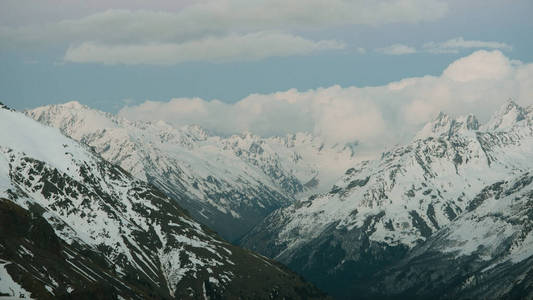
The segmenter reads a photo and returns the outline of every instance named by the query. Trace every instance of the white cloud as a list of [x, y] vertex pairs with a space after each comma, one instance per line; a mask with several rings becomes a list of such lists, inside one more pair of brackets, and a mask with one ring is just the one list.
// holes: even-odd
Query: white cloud
[[178, 126], [189, 124], [197, 124], [217, 133], [232, 134], [248, 131], [264, 136], [277, 135], [300, 131], [311, 132], [331, 141], [340, 142], [349, 142], [358, 141], [369, 151], [381, 150], [385, 146], [410, 139], [421, 125], [435, 117], [441, 110], [454, 115], [464, 114], [473, 112], [482, 120], [487, 119], [492, 112], [507, 99], [511, 97], [524, 105], [533, 104], [533, 64], [525, 64], [511, 61], [498, 51], [477, 51], [469, 56], [459, 59], [446, 68], [441, 76], [428, 76], [406, 79], [383, 86], [371, 87], [345, 87], [335, 86], [300, 92], [294, 89], [270, 94], [253, 94], [233, 104], [226, 103], [216, 100], [208, 101], [198, 98], [182, 98], [164, 102], [149, 101], [135, 106], [126, 106], [118, 114], [131, 119], [165, 120]]
[[239, 60], [259, 60], [267, 57], [280, 56], [301, 55], [323, 50], [345, 48], [342, 43], [332, 40], [312, 41], [301, 37], [283, 33], [267, 32], [261, 32], [243, 35], [231, 35], [219, 38], [213, 37], [176, 44], [116, 45], [109, 46], [90, 43], [84, 43], [78, 46], [68, 48], [64, 58], [67, 61], [84, 63], [89, 62], [95, 62], [107, 64], [142, 64], [169, 65], [189, 61], [225, 62]]
[[448, 9], [446, 3], [436, 0], [388, 0], [372, 1], [358, 0], [354, 1], [336, 0], [327, 1], [317, 0], [254, 0], [250, 1], [234, 0], [213, 0], [209, 1], [198, 1], [175, 12], [142, 10], [109, 10], [92, 14], [78, 19], [68, 19], [54, 23], [16, 27], [3, 27], [0, 35], [2, 39], [9, 38], [13, 41], [35, 41], [62, 40], [82, 42], [86, 41], [107, 43], [140, 42], [181, 42], [187, 39], [196, 39], [211, 34], [225, 34], [233, 32], [247, 32], [277, 30], [323, 28], [327, 27], [360, 24], [377, 25], [398, 22], [414, 23], [434, 20], [443, 17]]
[[399, 55], [412, 54], [417, 52], [418, 51], [414, 48], [403, 44], [394, 44], [389, 46], [381, 48], [376, 49], [377, 52], [388, 55]]
[[169, 102], [160, 102], [148, 101], [137, 106], [127, 106], [122, 109], [119, 114], [130, 119], [162, 119], [179, 126], [190, 124], [198, 124], [212, 131], [222, 134], [230, 134], [248, 131], [264, 136], [277, 135], [283, 135], [289, 132], [297, 132], [301, 131], [312, 132], [334, 142], [352, 142], [358, 140], [373, 142], [374, 137], [383, 135], [385, 123], [377, 106], [368, 99], [359, 99], [353, 102], [350, 93], [338, 86], [328, 88], [299, 92], [293, 89], [287, 91], [264, 95], [253, 94], [234, 104], [229, 104], [216, 100], [208, 101], [198, 98], [183, 98], [173, 99]]
[[[175, 11], [162, 11], [113, 9], [95, 13], [84, 17], [53, 22], [15, 27], [0, 26], [0, 47], [16, 49], [23, 46], [63, 45], [76, 53], [83, 51], [83, 56], [98, 52], [99, 61], [117, 60], [116, 54], [126, 50], [126, 56], [148, 56], [147, 50], [155, 50], [153, 59], [157, 61], [156, 54], [172, 52], [178, 47], [186, 47], [198, 46], [194, 51], [204, 51], [200, 46], [207, 40], [221, 40], [237, 36], [244, 37], [254, 33], [259, 37], [270, 38], [259, 34], [263, 32], [282, 31], [291, 33], [297, 31], [311, 33], [315, 30], [350, 25], [378, 25], [398, 22], [413, 23], [435, 20], [444, 16], [448, 9], [447, 4], [439, 0], [384, 0], [374, 1], [356, 0], [352, 1], [340, 0], [323, 1], [319, 0], [256, 0], [252, 1], [234, 0], [209, 0], [194, 2]], [[240, 56], [245, 60], [265, 56], [267, 52], [256, 54], [249, 50], [262, 51], [257, 47], [248, 47], [248, 43], [240, 43], [234, 47], [245, 47], [234, 51], [252, 55]], [[208, 58], [227, 55], [223, 53], [219, 55], [206, 55]], [[302, 51], [288, 51], [293, 54], [302, 54]], [[110, 55], [110, 59], [101, 57], [106, 54]], [[219, 50], [210, 48], [211, 53]], [[67, 53], [67, 59], [73, 53]], [[284, 45], [273, 45], [280, 48]], [[274, 50], [273, 55], [278, 55]]]
[[423, 49], [427, 52], [438, 54], [443, 53], [457, 53], [461, 50], [468, 49], [490, 49], [511, 50], [512, 48], [511, 46], [501, 42], [489, 41], [470, 40], [466, 40], [462, 37], [451, 39], [440, 43], [432, 42], [428, 42], [423, 45]]
[[511, 46], [501, 42], [472, 40], [465, 40], [461, 37], [437, 43], [435, 42], [428, 42], [423, 45], [421, 49], [417, 49], [413, 47], [402, 44], [394, 44], [387, 47], [375, 49], [378, 52], [389, 55], [403, 55], [424, 52], [436, 54], [453, 53], [458, 53], [462, 50], [469, 49], [489, 49], [508, 50], [512, 50]]
[[483, 51], [478, 51], [467, 57], [459, 59], [452, 63], [444, 70], [443, 75], [444, 76], [458, 82], [466, 82], [476, 80], [501, 80], [510, 74], [512, 70], [512, 67], [509, 59], [500, 52], [489, 52], [481, 50]]

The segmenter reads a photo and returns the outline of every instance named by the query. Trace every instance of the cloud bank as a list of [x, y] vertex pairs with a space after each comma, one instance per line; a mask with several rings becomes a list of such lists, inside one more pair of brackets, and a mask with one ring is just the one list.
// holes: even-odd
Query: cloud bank
[[394, 44], [387, 47], [381, 48], [376, 49], [376, 51], [384, 54], [391, 55], [399, 55], [412, 54], [417, 52], [418, 51], [414, 48], [403, 44]]
[[[308, 39], [293, 32], [311, 33], [316, 30], [352, 25], [378, 25], [402, 22], [413, 23], [436, 20], [444, 16], [448, 10], [447, 4], [439, 0], [383, 0], [375, 1], [355, 0], [351, 1], [339, 0], [324, 1], [320, 0], [256, 0], [252, 1], [234, 0], [207, 0], [193, 2], [175, 11], [162, 11], [111, 9], [79, 18], [46, 23], [14, 27], [0, 26], [0, 48], [17, 49], [24, 46], [35, 47], [65, 45], [68, 49], [64, 57], [66, 61], [86, 62], [121, 63], [171, 64], [192, 60], [253, 60], [271, 56], [307, 54], [311, 51], [337, 49], [342, 42]], [[207, 54], [205, 47], [220, 45], [220, 49], [210, 48]], [[227, 50], [233, 40], [235, 49]], [[121, 60], [122, 52], [126, 58]]]
[[512, 50], [511, 46], [501, 42], [489, 41], [470, 40], [466, 40], [462, 37], [457, 37], [459, 38], [450, 39], [446, 41], [438, 43], [434, 42], [429, 42], [424, 44], [423, 47], [424, 51], [437, 54], [444, 53], [459, 53], [460, 50], [465, 49], [493, 49], [508, 50]]
[[442, 42], [430, 42], [424, 43], [420, 49], [402, 44], [395, 44], [385, 47], [376, 49], [377, 52], [389, 55], [400, 55], [418, 53], [422, 52], [425, 53], [440, 54], [449, 53], [458, 54], [461, 50], [476, 49], [496, 49], [508, 51], [512, 50], [512, 46], [505, 43], [492, 41], [466, 40], [462, 37], [458, 37]]
[[108, 64], [144, 64], [167, 65], [190, 61], [224, 62], [240, 60], [258, 60], [269, 57], [280, 56], [302, 55], [323, 50], [344, 48], [344, 44], [334, 40], [313, 41], [289, 34], [270, 32], [260, 32], [244, 35], [231, 35], [220, 38], [212, 37], [199, 40], [175, 44], [117, 45], [112, 46], [90, 43], [84, 43], [78, 46], [68, 48], [64, 57], [66, 61], [86, 63], [93, 62]]
[[473, 112], [482, 119], [487, 119], [492, 112], [510, 97], [524, 105], [533, 104], [533, 65], [511, 60], [498, 51], [487, 51], [481, 50], [452, 63], [438, 76], [428, 76], [405, 79], [382, 86], [370, 87], [346, 87], [334, 86], [305, 91], [291, 90], [269, 94], [252, 94], [233, 104], [226, 103], [216, 100], [207, 101], [199, 98], [179, 98], [166, 102], [147, 101], [137, 106], [127, 106], [120, 110], [119, 115], [134, 120], [164, 120], [178, 126], [193, 124], [198, 124], [215, 133], [228, 135], [247, 131], [264, 136], [279, 135], [301, 131], [313, 133], [331, 142], [347, 143], [356, 141], [369, 151], [375, 151], [384, 147], [410, 139], [418, 128], [433, 118], [441, 111], [457, 115]]

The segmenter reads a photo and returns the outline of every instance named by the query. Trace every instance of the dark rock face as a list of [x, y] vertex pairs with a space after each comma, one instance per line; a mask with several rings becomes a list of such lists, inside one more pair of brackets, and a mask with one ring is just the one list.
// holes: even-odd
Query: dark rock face
[[[80, 241], [68, 245], [58, 237], [49, 222], [55, 223], [56, 229], [61, 231], [70, 225], [59, 220], [47, 220], [38, 214], [49, 210], [60, 216], [78, 216], [90, 222], [97, 222], [102, 212], [111, 218], [122, 220], [117, 211], [128, 209], [112, 195], [97, 187], [100, 183], [90, 168], [81, 168], [80, 172], [84, 178], [83, 183], [73, 179], [40, 161], [25, 157], [12, 165], [11, 178], [19, 189], [18, 197], [24, 196], [21, 191], [38, 192], [49, 202], [46, 209], [35, 203], [28, 212], [10, 200], [3, 200], [0, 212], [0, 236], [5, 237], [1, 258], [12, 263], [12, 274], [20, 274], [22, 266], [29, 270], [39, 265], [47, 269], [41, 273], [57, 274], [58, 278], [54, 277], [43, 279], [29, 271], [19, 278], [26, 289], [44, 299], [56, 297], [63, 299], [89, 299], [93, 295], [99, 299], [115, 299], [117, 295], [140, 298], [170, 298], [183, 299], [206, 292], [215, 299], [230, 299], [237, 296], [247, 299], [277, 298], [287, 297], [320, 299], [326, 296], [279, 264], [224, 242], [206, 228], [202, 229], [204, 237], [198, 236], [198, 228], [190, 227], [187, 214], [163, 194], [152, 187], [140, 185], [131, 189], [129, 195], [150, 203], [147, 208], [141, 202], [132, 206], [133, 210], [153, 224], [160, 224], [162, 232], [175, 232], [173, 236], [167, 235], [166, 247], [162, 245], [161, 236], [155, 233], [153, 228], [132, 231], [130, 237], [123, 236], [127, 248], [124, 253], [132, 253], [134, 261], [128, 261], [122, 253], [112, 259], [116, 252], [105, 243], [95, 245], [96, 249]], [[158, 251], [171, 251], [182, 248], [186, 249], [171, 259], [180, 259], [183, 266], [189, 265], [192, 259], [220, 261], [208, 269], [199, 269], [175, 283], [174, 294], [170, 294], [163, 263], [157, 255]], [[179, 240], [183, 238], [216, 245], [217, 253], [181, 244]], [[106, 163], [101, 162], [98, 168], [112, 178], [124, 180], [128, 175]], [[81, 277], [76, 268], [77, 263], [82, 264], [79, 268], [98, 275], [97, 281]], [[39, 284], [42, 280], [59, 283], [51, 295]], [[34, 260], [29, 261], [23, 256], [17, 256], [17, 245], [29, 250]], [[152, 264], [160, 267], [155, 271], [140, 258], [150, 259]], [[69, 197], [85, 197], [80, 206]], [[21, 174], [32, 174], [35, 180], [31, 181]], [[73, 290], [71, 294], [63, 289], [69, 285]], [[95, 198], [104, 201], [99, 204], [91, 203]], [[228, 279], [221, 285], [217, 278]], [[181, 230], [176, 232], [173, 226], [182, 226]]]
[[[51, 225], [42, 217], [35, 213], [28, 211], [9, 200], [0, 198], [0, 259], [6, 263], [6, 268], [11, 277], [26, 290], [31, 292], [33, 297], [39, 299], [117, 299], [118, 292], [131, 298], [142, 298], [152, 292], [148, 289], [136, 287], [118, 279], [111, 266], [111, 262], [95, 251], [88, 255], [91, 250], [77, 244], [69, 245], [62, 241], [55, 233]], [[80, 270], [101, 279], [100, 281], [94, 282], [88, 278]], [[52, 294], [45, 286], [54, 287]]]
[[0, 109], [5, 109], [11, 111], [15, 111], [9, 107], [1, 102], [0, 103]]
[[[373, 276], [376, 283], [373, 293], [377, 294], [419, 299], [435, 298], [440, 299], [531, 299], [533, 295], [533, 251], [531, 239], [533, 228], [533, 184], [533, 177], [527, 172], [514, 179], [496, 183], [482, 190], [468, 213], [461, 215], [456, 221], [432, 236], [425, 242], [414, 248], [399, 262]], [[479, 232], [471, 229], [477, 224], [482, 224]], [[465, 246], [474, 241], [476, 248]]]
[[337, 299], [353, 299], [355, 295], [364, 295], [373, 283], [371, 279], [374, 273], [385, 268], [403, 257], [407, 251], [407, 247], [401, 245], [393, 247], [383, 243], [378, 243], [370, 241], [364, 231], [360, 230], [347, 231], [343, 230], [333, 230], [318, 238], [316, 243], [305, 246], [289, 258], [288, 267], [304, 275], [307, 280], [315, 283], [320, 288], [329, 292]]
[[363, 298], [372, 299], [380, 298], [387, 299], [531, 299], [533, 295], [533, 259], [529, 259], [519, 264], [505, 263], [498, 265], [487, 271], [483, 271], [487, 264], [474, 257], [465, 257], [458, 259], [438, 253], [429, 252], [412, 259], [407, 260], [391, 269], [387, 269], [388, 275], [383, 272], [372, 277], [375, 284], [371, 290], [365, 293]]
[[[110, 261], [100, 253], [88, 248], [84, 245], [68, 245], [55, 235], [54, 231], [44, 218], [35, 215], [6, 199], [0, 199], [0, 230], [1, 244], [0, 259], [10, 262], [8, 268], [10, 275], [36, 298], [41, 299], [117, 299], [117, 296], [140, 299], [165, 299], [172, 298], [165, 291], [158, 289], [139, 278], [140, 274], [132, 273], [124, 278], [115, 272]], [[326, 298], [311, 285], [303, 283], [299, 277], [284, 267], [274, 262], [270, 265], [258, 263], [262, 260], [245, 250], [230, 245], [230, 249], [234, 254], [235, 262], [239, 267], [231, 269], [236, 272], [236, 277], [229, 286], [223, 289], [209, 282], [209, 274], [200, 274], [204, 279], [189, 278], [179, 283], [178, 293], [174, 294], [176, 299], [190, 298], [190, 287], [205, 288], [206, 294], [214, 299], [230, 299], [240, 297], [248, 299], [275, 299], [291, 295], [296, 298]], [[44, 288], [45, 284], [54, 288], [52, 294]], [[272, 272], [273, 265], [280, 272]], [[296, 286], [291, 286], [293, 282], [301, 282]], [[100, 278], [96, 282], [91, 279]]]
[[313, 241], [290, 252], [281, 252], [277, 259], [288, 262], [289, 267], [303, 274], [309, 280], [339, 299], [533, 299], [533, 176], [526, 172], [511, 180], [497, 182], [485, 188], [471, 201], [467, 211], [456, 218], [450, 224], [431, 234], [412, 249], [402, 245], [397, 246], [369, 241], [368, 234], [372, 232], [368, 225], [377, 221], [383, 214], [367, 221], [366, 226], [350, 230], [337, 229], [338, 224], [334, 224]]

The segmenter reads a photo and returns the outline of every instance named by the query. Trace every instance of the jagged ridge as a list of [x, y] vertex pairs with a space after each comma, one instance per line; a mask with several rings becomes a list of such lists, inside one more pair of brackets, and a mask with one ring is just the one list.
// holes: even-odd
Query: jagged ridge
[[[0, 248], [3, 276], [2, 280], [31, 293], [32, 297], [51, 298], [61, 295], [76, 297], [77, 292], [88, 293], [95, 284], [95, 290], [113, 291], [103, 297], [111, 300], [115, 294], [128, 299], [132, 298], [195, 299], [208, 296], [212, 298], [324, 298], [323, 294], [277, 263], [225, 242], [213, 232], [195, 221], [173, 200], [153, 186], [135, 178], [122, 169], [105, 161], [87, 147], [64, 136], [56, 129], [44, 126], [19, 113], [0, 109], [0, 197], [8, 199], [22, 208], [12, 208], [2, 199], [2, 207], [17, 211], [20, 234], [12, 239], [2, 239]], [[56, 253], [42, 261], [41, 253]], [[47, 223], [30, 229], [36, 222]], [[41, 239], [33, 233], [43, 232]]]
[[502, 180], [507, 180], [533, 169], [533, 109], [524, 109], [512, 102], [507, 102], [486, 125], [481, 125], [472, 115], [454, 119], [442, 113], [435, 120], [424, 127], [410, 144], [397, 147], [383, 153], [379, 159], [360, 163], [347, 170], [345, 176], [335, 184], [329, 193], [315, 195], [282, 209], [275, 211], [242, 240], [242, 245], [283, 262], [335, 296], [347, 298], [354, 294], [367, 295], [373, 274], [396, 263], [403, 258], [416, 246], [421, 245], [469, 211], [477, 196], [483, 189]]
[[344, 164], [354, 160], [352, 148], [340, 145], [328, 145], [307, 134], [294, 134], [283, 137], [263, 138], [247, 133], [228, 137], [210, 135], [198, 126], [188, 126], [176, 129], [164, 122], [133, 122], [105, 113], [93, 110], [76, 102], [42, 107], [26, 112], [29, 116], [45, 124], [58, 128], [67, 135], [91, 146], [107, 160], [120, 166], [142, 180], [147, 180], [175, 199], [198, 220], [214, 229], [227, 239], [234, 240], [239, 238], [273, 210], [291, 204], [298, 195], [324, 191], [343, 173]]

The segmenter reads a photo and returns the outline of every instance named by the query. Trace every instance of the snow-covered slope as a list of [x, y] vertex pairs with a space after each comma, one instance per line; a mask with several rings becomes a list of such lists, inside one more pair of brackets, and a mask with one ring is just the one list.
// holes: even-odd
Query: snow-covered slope
[[318, 194], [302, 200], [288, 207], [275, 211], [241, 241], [244, 246], [280, 260], [337, 296], [347, 297], [351, 294], [364, 291], [365, 285], [357, 286], [357, 282], [403, 257], [409, 249], [419, 245], [467, 211], [478, 193], [484, 188], [502, 180], [506, 180], [533, 169], [533, 114], [530, 109], [521, 108], [513, 102], [507, 102], [486, 125], [480, 127], [479, 122], [471, 115], [454, 119], [442, 113], [435, 120], [424, 127], [410, 144], [394, 148], [382, 154], [379, 159], [362, 162], [347, 170], [344, 177], [335, 184], [329, 193]]
[[[80, 284], [108, 283], [116, 293], [127, 298], [178, 298], [225, 297], [266, 298], [274, 295], [278, 297], [322, 297], [315, 289], [303, 282], [295, 275], [274, 262], [232, 245], [222, 240], [214, 233], [189, 217], [175, 201], [153, 186], [133, 177], [121, 168], [105, 161], [88, 147], [62, 135], [58, 129], [45, 126], [19, 113], [0, 107], [0, 198], [5, 198], [21, 207], [20, 218], [20, 222], [7, 222], [15, 227], [20, 223], [21, 236], [14, 236], [16, 248], [5, 239], [0, 240], [0, 257], [3, 270], [9, 265], [10, 277], [25, 290], [38, 294], [40, 298], [52, 298], [56, 295], [69, 293], [68, 284], [81, 288]], [[44, 245], [50, 240], [59, 239], [51, 246], [41, 245], [42, 238], [32, 235], [32, 218], [43, 218], [54, 231], [45, 235]], [[64, 273], [47, 271], [46, 266], [70, 265]], [[40, 256], [49, 248], [55, 249], [56, 257]], [[77, 278], [64, 278], [67, 273], [77, 272]], [[78, 257], [79, 253], [88, 257], [86, 264]], [[36, 258], [34, 263], [22, 258], [26, 256]], [[45, 263], [50, 259], [56, 259], [57, 263]]]
[[527, 172], [509, 180], [500, 181], [484, 188], [470, 203], [465, 213], [431, 237], [424, 243], [416, 247], [400, 262], [374, 276], [373, 280], [376, 293], [392, 295], [398, 298], [467, 299], [533, 299], [533, 173]]
[[340, 145], [327, 145], [318, 139], [306, 134], [294, 134], [283, 137], [263, 138], [249, 134], [226, 137], [212, 136], [195, 125], [177, 129], [163, 122], [131, 122], [113, 115], [91, 109], [76, 102], [70, 102], [65, 104], [40, 107], [25, 113], [40, 122], [58, 128], [68, 136], [92, 146], [96, 152], [109, 161], [120, 166], [138, 178], [150, 182], [175, 199], [198, 220], [214, 229], [227, 239], [235, 240], [245, 233], [270, 212], [293, 202], [295, 197], [326, 191], [342, 174], [346, 165], [355, 161], [352, 147]]

